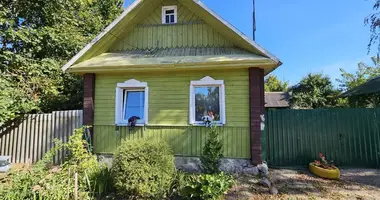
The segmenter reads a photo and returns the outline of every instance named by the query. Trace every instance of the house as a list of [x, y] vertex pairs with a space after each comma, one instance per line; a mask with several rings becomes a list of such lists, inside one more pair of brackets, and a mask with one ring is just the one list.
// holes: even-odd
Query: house
[[380, 76], [372, 79], [363, 84], [356, 87], [348, 91], [347, 91], [340, 96], [344, 97], [355, 96], [372, 94], [380, 92]]
[[[111, 24], [67, 63], [62, 69], [70, 73], [81, 74], [84, 78], [84, 124], [93, 126], [93, 135], [94, 151], [98, 154], [111, 154], [115, 152], [122, 138], [133, 138], [162, 139], [169, 143], [177, 156], [200, 156], [206, 138], [205, 129], [202, 117], [209, 116], [219, 128], [224, 142], [224, 157], [249, 159], [256, 164], [261, 163], [261, 132], [260, 125], [264, 110], [264, 76], [282, 64], [278, 59], [224, 20], [198, 0], [136, 0]], [[136, 127], [131, 131], [128, 126], [128, 119], [137, 115]]]
[[285, 109], [290, 108], [290, 96], [288, 92], [265, 92], [265, 108], [268, 109]]

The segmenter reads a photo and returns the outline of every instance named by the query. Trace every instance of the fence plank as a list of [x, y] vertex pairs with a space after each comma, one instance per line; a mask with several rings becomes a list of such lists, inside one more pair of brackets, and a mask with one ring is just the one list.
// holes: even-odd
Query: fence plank
[[[25, 163], [32, 162], [34, 163], [41, 159], [44, 154], [53, 147], [53, 138], [63, 139], [63, 141], [67, 141], [73, 130], [82, 126], [82, 110], [76, 110], [74, 111], [61, 111], [45, 114], [34, 114], [26, 115], [22, 120], [18, 121], [17, 120], [11, 124], [12, 128], [11, 129], [2, 127], [0, 129], [0, 155], [11, 156], [11, 163]], [[57, 156], [56, 160], [63, 161], [64, 152], [63, 151]]]

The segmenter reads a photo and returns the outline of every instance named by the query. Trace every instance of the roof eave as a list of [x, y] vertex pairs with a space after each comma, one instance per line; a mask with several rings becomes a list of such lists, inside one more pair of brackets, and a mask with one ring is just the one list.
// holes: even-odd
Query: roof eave
[[172, 70], [186, 70], [209, 69], [238, 69], [244, 68], [257, 67], [261, 68], [265, 70], [266, 74], [270, 72], [276, 65], [272, 60], [268, 59], [262, 59], [264, 60], [250, 61], [234, 61], [212, 62], [207, 62], [203, 63], [199, 62], [195, 63], [173, 63], [157, 64], [135, 65], [113, 66], [96, 66], [76, 67], [70, 68], [66, 71], [73, 73], [77, 73], [81, 74], [86, 73], [103, 73], [112, 72], [119, 71], [117, 72], [124, 71], [149, 71]]

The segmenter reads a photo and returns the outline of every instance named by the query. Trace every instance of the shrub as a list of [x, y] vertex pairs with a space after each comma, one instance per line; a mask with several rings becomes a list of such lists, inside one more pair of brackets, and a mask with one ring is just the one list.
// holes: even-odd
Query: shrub
[[[47, 152], [41, 160], [39, 161], [29, 170], [12, 173], [10, 177], [10, 186], [0, 193], [0, 199], [8, 200], [31, 199], [46, 199], [53, 200], [74, 199], [74, 175], [76, 171], [78, 174], [78, 199], [92, 199], [97, 194], [104, 192], [106, 187], [107, 182], [103, 182], [104, 177], [100, 176], [105, 173], [106, 167], [98, 163], [96, 157], [87, 151], [84, 147], [86, 141], [82, 140], [83, 134], [83, 128], [74, 131], [74, 133], [66, 144], [65, 144], [55, 139], [56, 146]], [[63, 147], [71, 154], [66, 159], [64, 163], [59, 166], [52, 167], [52, 161], [57, 151]]]
[[223, 156], [222, 152], [223, 144], [221, 140], [219, 138], [219, 133], [217, 130], [216, 126], [211, 126], [213, 127], [208, 128], [208, 138], [203, 148], [203, 152], [201, 158], [200, 157], [203, 170], [207, 173], [216, 173], [220, 172], [219, 168], [220, 164], [220, 160]]
[[112, 174], [114, 178], [114, 182], [118, 195], [122, 195], [123, 197], [147, 199], [163, 199], [167, 194], [175, 175], [174, 157], [171, 153], [169, 146], [165, 142], [159, 141], [151, 141], [144, 139], [137, 140], [129, 140], [123, 141], [114, 157], [112, 169]]
[[181, 174], [177, 177], [179, 178], [178, 183], [178, 190], [179, 196], [185, 199], [196, 199], [211, 200], [215, 200], [220, 199], [222, 195], [226, 194], [229, 189], [233, 186], [235, 182], [232, 176], [223, 174], [223, 172], [218, 174], [211, 174], [189, 175]]

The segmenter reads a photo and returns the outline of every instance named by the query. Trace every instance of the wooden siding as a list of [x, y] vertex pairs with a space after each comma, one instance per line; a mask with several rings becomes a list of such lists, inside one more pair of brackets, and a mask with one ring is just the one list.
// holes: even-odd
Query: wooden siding
[[[157, 7], [145, 20], [140, 23], [132, 30], [125, 33], [116, 41], [114, 43], [108, 52], [115, 52], [127, 50], [140, 49], [165, 48], [186, 47], [230, 47], [234, 46], [232, 42], [224, 38], [216, 29], [212, 28], [187, 8], [178, 2], [177, 1], [165, 0], [162, 4]], [[167, 25], [162, 24], [161, 13], [162, 6], [166, 5], [177, 5], [178, 19], [177, 24]]]
[[[130, 139], [145, 138], [151, 140], [161, 140], [167, 142], [171, 147], [174, 154], [181, 156], [200, 156], [207, 136], [205, 127], [166, 127], [159, 126], [137, 127], [133, 130], [129, 131], [128, 127], [102, 126], [94, 126], [95, 134], [95, 142], [94, 149], [97, 154], [110, 154], [115, 153], [122, 139]], [[219, 128], [220, 134], [223, 141], [223, 153], [225, 157], [232, 158], [250, 158], [249, 145], [249, 127], [223, 127]]]
[[206, 76], [210, 76], [217, 80], [225, 80], [226, 106], [226, 117], [227, 121], [226, 126], [233, 127], [249, 127], [249, 92], [248, 69], [238, 69], [240, 70], [211, 71], [205, 70], [201, 71], [183, 72], [142, 73], [112, 74], [97, 74], [95, 86], [95, 125], [114, 125], [115, 105], [115, 92], [116, 84], [130, 79], [134, 79], [148, 83], [149, 91], [149, 124], [154, 125], [188, 125], [189, 119], [189, 91], [190, 81], [195, 80], [199, 80]]

